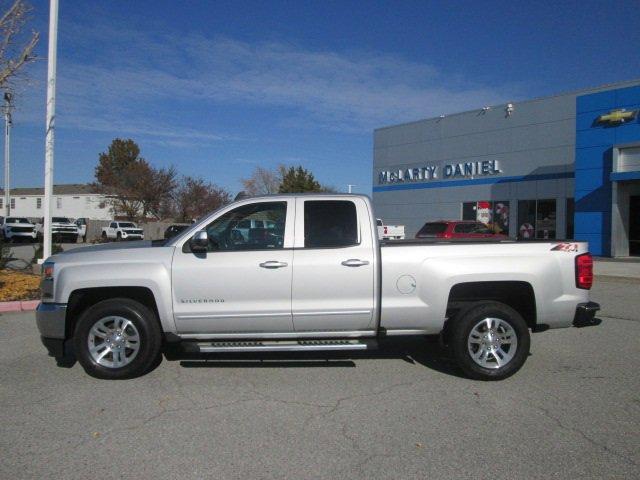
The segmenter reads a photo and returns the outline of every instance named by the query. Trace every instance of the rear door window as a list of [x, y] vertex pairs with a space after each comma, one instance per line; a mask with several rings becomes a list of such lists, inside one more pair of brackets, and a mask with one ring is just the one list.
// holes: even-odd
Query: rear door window
[[356, 207], [352, 201], [331, 200], [321, 201], [304, 201], [304, 210], [305, 248], [332, 248], [353, 246], [358, 244], [358, 225]]

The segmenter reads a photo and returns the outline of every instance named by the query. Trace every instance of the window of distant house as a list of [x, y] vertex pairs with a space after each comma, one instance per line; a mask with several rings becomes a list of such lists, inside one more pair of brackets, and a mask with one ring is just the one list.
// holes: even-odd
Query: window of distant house
[[11, 198], [10, 201], [10, 207], [11, 209], [15, 209], [15, 198]]
[[1, 196], [0, 199], [0, 209], [4, 208], [4, 200]]
[[62, 199], [61, 197], [57, 197], [56, 200], [56, 207], [57, 209], [61, 209], [62, 207]]
[[36, 198], [36, 207], [37, 209], [41, 209], [42, 207], [42, 198], [38, 198], [40, 197]]

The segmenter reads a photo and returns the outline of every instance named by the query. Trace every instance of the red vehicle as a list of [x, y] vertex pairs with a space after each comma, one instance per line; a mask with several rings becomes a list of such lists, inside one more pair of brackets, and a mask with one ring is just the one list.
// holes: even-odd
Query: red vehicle
[[476, 239], [489, 238], [498, 240], [507, 239], [506, 235], [493, 232], [487, 225], [477, 221], [444, 221], [427, 222], [416, 234], [415, 238], [439, 238], [454, 239], [458, 238], [471, 239]]

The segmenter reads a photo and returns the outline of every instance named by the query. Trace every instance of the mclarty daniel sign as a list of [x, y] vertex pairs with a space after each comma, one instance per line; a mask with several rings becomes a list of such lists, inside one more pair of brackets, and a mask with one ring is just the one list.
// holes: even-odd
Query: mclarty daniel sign
[[382, 184], [412, 182], [427, 181], [436, 179], [471, 178], [495, 175], [501, 173], [498, 160], [486, 160], [484, 161], [447, 164], [442, 167], [435, 165], [403, 169], [379, 171], [378, 183]]

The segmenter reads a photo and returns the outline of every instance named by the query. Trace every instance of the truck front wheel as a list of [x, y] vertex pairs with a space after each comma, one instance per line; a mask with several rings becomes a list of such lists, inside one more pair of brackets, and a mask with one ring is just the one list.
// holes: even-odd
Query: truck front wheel
[[520, 369], [526, 360], [530, 347], [530, 336], [528, 326], [520, 314], [509, 306], [499, 302], [476, 302], [462, 309], [455, 318], [451, 338], [451, 344], [455, 358], [459, 366], [466, 376], [480, 380], [499, 380], [509, 377]]
[[161, 346], [161, 331], [155, 314], [145, 305], [128, 298], [116, 298], [102, 301], [87, 309], [81, 316], [76, 327], [74, 337], [74, 348], [79, 362], [90, 376], [103, 379], [120, 379], [131, 378], [145, 374], [159, 359]]

